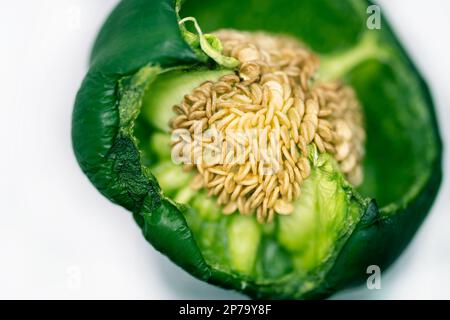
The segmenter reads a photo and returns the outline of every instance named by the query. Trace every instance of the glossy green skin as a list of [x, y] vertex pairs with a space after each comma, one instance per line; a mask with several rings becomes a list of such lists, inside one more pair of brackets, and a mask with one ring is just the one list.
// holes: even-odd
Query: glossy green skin
[[[72, 138], [76, 157], [82, 169], [99, 191], [112, 201], [132, 211], [147, 240], [157, 249], [194, 276], [211, 283], [241, 291], [255, 298], [323, 298], [338, 290], [366, 279], [366, 267], [375, 263], [383, 270], [389, 266], [408, 244], [428, 212], [437, 193], [442, 177], [441, 166], [442, 148], [432, 102], [426, 85], [391, 32], [385, 20], [379, 33], [382, 44], [390, 49], [390, 57], [386, 60], [367, 59], [341, 76], [353, 86], [366, 109], [368, 133], [368, 145], [366, 166], [367, 182], [360, 189], [361, 193], [374, 197], [361, 206], [360, 220], [333, 259], [316, 270], [311, 270], [310, 280], [313, 284], [307, 292], [296, 290], [306, 279], [290, 277], [286, 280], [264, 284], [245, 280], [238, 274], [219, 271], [207, 264], [183, 215], [186, 209], [164, 196], [156, 180], [144, 164], [133, 129], [146, 88], [156, 77], [159, 70], [199, 63], [199, 59], [184, 41], [178, 28], [175, 4], [172, 0], [125, 0], [120, 3], [105, 23], [93, 48], [90, 68], [77, 95], [73, 117]], [[191, 0], [184, 5], [181, 15], [195, 15], [206, 31], [223, 27], [289, 33], [299, 37], [318, 53], [328, 56], [347, 48], [357, 41], [364, 26], [366, 1], [305, 0], [301, 1], [275, 0], [258, 1], [258, 6], [251, 1], [228, 0], [219, 2]], [[426, 111], [406, 130], [409, 120], [404, 114], [413, 113], [409, 108], [416, 103], [424, 106]], [[383, 120], [387, 110], [394, 110], [388, 119]], [[406, 190], [406, 185], [418, 185], [413, 191]], [[424, 171], [421, 178], [415, 178], [415, 173]], [[314, 274], [323, 274], [314, 281]], [[376, 199], [383, 205], [379, 210]], [[386, 133], [373, 134], [381, 129]], [[144, 68], [147, 64], [154, 68]]]

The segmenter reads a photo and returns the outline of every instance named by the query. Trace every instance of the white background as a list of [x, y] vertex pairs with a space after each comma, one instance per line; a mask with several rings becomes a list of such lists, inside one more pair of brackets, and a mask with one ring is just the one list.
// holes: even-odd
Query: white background
[[[0, 298], [126, 298], [149, 299], [243, 298], [240, 294], [220, 289], [196, 280], [170, 262], [147, 244], [128, 212], [111, 203], [99, 194], [79, 169], [72, 151], [70, 135], [72, 106], [76, 92], [87, 69], [88, 54], [96, 33], [108, 13], [118, 1], [112, 0], [70, 0], [12, 1], [0, 0], [0, 202]], [[429, 216], [408, 249], [388, 272], [382, 274], [382, 289], [369, 291], [365, 287], [340, 293], [336, 298], [388, 299], [417, 298], [450, 298], [450, 215], [449, 180], [447, 179]], [[386, 0], [380, 2], [383, 11], [388, 17], [429, 83], [435, 98], [444, 139], [449, 142], [450, 122], [450, 0]], [[450, 167], [446, 156], [445, 171]]]

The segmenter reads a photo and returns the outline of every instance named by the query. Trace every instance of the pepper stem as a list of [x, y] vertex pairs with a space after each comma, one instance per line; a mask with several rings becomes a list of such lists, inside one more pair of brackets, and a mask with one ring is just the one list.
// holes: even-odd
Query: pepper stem
[[197, 21], [194, 17], [185, 17], [178, 22], [180, 26], [184, 25], [185, 23], [189, 21], [193, 23], [195, 28], [198, 35], [196, 35], [184, 29], [184, 36], [186, 40], [191, 46], [195, 46], [196, 43], [199, 43], [201, 49], [205, 54], [216, 62], [223, 67], [233, 69], [237, 67], [240, 63], [238, 60], [231, 57], [225, 56], [222, 53], [222, 46], [220, 40], [216, 37], [212, 35], [203, 33]]

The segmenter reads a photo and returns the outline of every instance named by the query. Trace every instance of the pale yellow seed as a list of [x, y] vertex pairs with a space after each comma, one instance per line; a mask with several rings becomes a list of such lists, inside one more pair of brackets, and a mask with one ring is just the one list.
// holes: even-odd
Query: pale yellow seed
[[295, 181], [300, 184], [303, 180], [301, 173], [301, 172], [297, 166], [293, 168], [294, 173], [295, 177]]
[[306, 113], [309, 114], [313, 114], [317, 116], [319, 112], [319, 107], [318, 103], [314, 100], [312, 99], [308, 99], [306, 102]]
[[307, 158], [303, 157], [301, 158], [300, 158], [298, 163], [301, 173], [303, 179], [306, 179], [308, 176], [309, 178], [311, 167], [310, 169], [310, 164]]
[[336, 133], [337, 137], [341, 140], [348, 141], [350, 141], [352, 137], [352, 133], [346, 122], [342, 120], [336, 120], [335, 125], [336, 129]]
[[300, 149], [301, 150], [303, 155], [306, 156], [307, 154], [307, 144], [306, 140], [303, 136], [299, 136], [298, 145]]
[[216, 121], [220, 119], [225, 116], [228, 112], [225, 110], [223, 109], [221, 110], [216, 113], [211, 117], [209, 118], [208, 123], [211, 124]]
[[301, 119], [300, 114], [299, 114], [297, 109], [295, 108], [290, 108], [288, 112], [289, 118], [290, 118], [291, 126], [293, 126], [294, 122], [296, 126], [300, 125], [301, 121]]
[[314, 125], [315, 130], [316, 129], [318, 125], [318, 116], [316, 114], [312, 114], [308, 113], [304, 116], [303, 121], [305, 122], [309, 122]]
[[317, 130], [318, 130], [319, 135], [321, 136], [323, 140], [327, 142], [331, 142], [333, 140], [333, 136], [332, 132], [328, 127], [321, 125], [319, 125]]
[[236, 202], [230, 202], [225, 206], [223, 207], [222, 212], [226, 215], [232, 214], [232, 213], [236, 211], [238, 207]]
[[231, 196], [231, 200], [235, 201], [239, 195], [241, 191], [242, 187], [241, 185], [237, 185], [233, 192], [232, 192]]
[[276, 112], [277, 117], [278, 116], [280, 123], [288, 129], [291, 127], [291, 124], [288, 117], [287, 118], [286, 114], [278, 110]]
[[269, 209], [268, 214], [267, 222], [270, 223], [273, 221], [274, 213], [275, 213], [273, 209]]
[[294, 183], [293, 185], [294, 193], [294, 197], [297, 198], [299, 197], [301, 193], [300, 184], [298, 183]]
[[234, 180], [234, 175], [231, 173], [229, 173], [226, 178], [224, 184], [224, 186], [226, 191], [231, 194], [234, 190], [236, 186], [236, 184]]
[[302, 136], [308, 144], [313, 140], [315, 132], [315, 128], [314, 124], [309, 121], [303, 121], [300, 127], [300, 131]]
[[325, 152], [325, 148], [322, 138], [321, 139], [320, 135], [316, 134], [315, 133], [314, 142], [318, 149], [320, 153], [324, 153]]
[[280, 199], [275, 202], [274, 207], [275, 212], [282, 215], [288, 215], [293, 212], [294, 208], [292, 204], [282, 199]]
[[278, 198], [280, 191], [279, 187], [277, 186], [272, 192], [268, 202], [268, 207], [271, 208], [275, 205], [275, 203]]
[[348, 155], [350, 152], [350, 143], [348, 142], [344, 142], [342, 143], [341, 143], [334, 148], [336, 148], [336, 152], [335, 156], [336, 160], [341, 161], [345, 159]]
[[263, 202], [265, 195], [264, 193], [260, 193], [251, 203], [250, 207], [251, 209], [255, 209], [257, 207]]
[[356, 163], [356, 157], [352, 154], [350, 154], [347, 158], [343, 160], [340, 164], [341, 171], [344, 173], [348, 173], [355, 167]]
[[253, 47], [247, 47], [249, 48], [245, 48], [239, 51], [238, 58], [239, 61], [244, 62], [255, 60], [259, 60], [261, 58], [257, 49]]

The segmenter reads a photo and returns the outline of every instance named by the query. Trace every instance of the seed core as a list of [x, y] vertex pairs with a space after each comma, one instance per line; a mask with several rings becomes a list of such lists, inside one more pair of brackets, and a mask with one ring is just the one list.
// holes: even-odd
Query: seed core
[[293, 213], [295, 200], [301, 196], [301, 184], [311, 174], [311, 165], [308, 156], [308, 147], [312, 145], [321, 153], [331, 153], [348, 181], [354, 185], [361, 184], [363, 176], [361, 163], [364, 155], [365, 134], [361, 107], [352, 88], [338, 81], [320, 81], [314, 79], [320, 60], [297, 40], [290, 37], [257, 32], [253, 33], [230, 30], [219, 30], [213, 34], [222, 42], [224, 55], [237, 59], [241, 64], [234, 74], [222, 76], [217, 82], [207, 81], [185, 96], [181, 103], [173, 107], [176, 116], [169, 122], [172, 129], [172, 155], [183, 156], [186, 170], [195, 170], [197, 174], [190, 184], [193, 189], [205, 188], [210, 196], [215, 196], [219, 205], [223, 206], [222, 214], [231, 214], [237, 211], [244, 215], [256, 214], [258, 222], [271, 222], [275, 214], [286, 215]]

